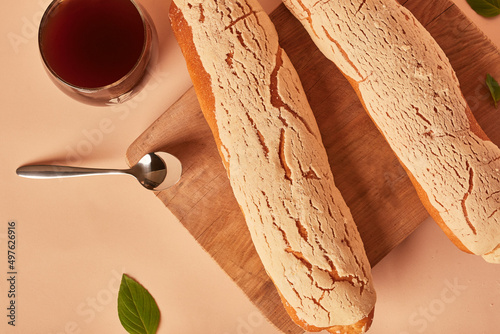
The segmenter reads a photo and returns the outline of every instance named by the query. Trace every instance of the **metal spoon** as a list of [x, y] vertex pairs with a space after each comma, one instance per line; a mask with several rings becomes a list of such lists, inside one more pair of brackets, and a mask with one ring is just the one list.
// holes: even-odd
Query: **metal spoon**
[[17, 175], [28, 178], [41, 179], [75, 177], [91, 175], [121, 174], [132, 175], [147, 189], [155, 191], [159, 191], [170, 187], [179, 181], [182, 171], [182, 166], [180, 161], [172, 155], [164, 152], [149, 153], [142, 157], [137, 164], [128, 169], [105, 169], [50, 165], [35, 165], [19, 167], [16, 171]]

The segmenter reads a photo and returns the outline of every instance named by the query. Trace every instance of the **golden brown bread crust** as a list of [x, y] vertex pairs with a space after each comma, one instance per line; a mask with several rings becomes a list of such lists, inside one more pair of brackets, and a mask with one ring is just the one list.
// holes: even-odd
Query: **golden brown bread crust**
[[304, 26], [315, 43], [325, 56], [334, 62], [354, 88], [368, 114], [395, 153], [413, 184], [424, 206], [446, 234], [461, 250], [482, 256], [487, 262], [500, 263], [500, 148], [491, 142], [475, 120], [460, 90], [459, 82], [447, 57], [433, 38], [408, 10], [395, 1], [387, 0], [358, 0], [345, 3], [307, 0], [283, 0], [285, 4]]
[[361, 334], [366, 332], [370, 327], [373, 321], [374, 313], [374, 307], [368, 316], [355, 323], [351, 325], [345, 326], [334, 326], [327, 328], [321, 328], [314, 326], [308, 324], [298, 317], [295, 310], [288, 302], [278, 290], [279, 295], [286, 310], [289, 315], [293, 321], [306, 331], [311, 332], [317, 332], [325, 330], [331, 333], [340, 334]]
[[[215, 102], [214, 95], [211, 88], [211, 78], [203, 66], [195, 45], [193, 39], [193, 33], [181, 10], [180, 10], [173, 1], [170, 8], [170, 17], [173, 30], [186, 60], [187, 66], [199, 100], [202, 111], [213, 133], [221, 157], [225, 166], [229, 173], [228, 167], [229, 163], [221, 150], [221, 144], [214, 112], [215, 110]], [[286, 310], [294, 321], [303, 328], [309, 331], [329, 330], [333, 333], [340, 333], [355, 334], [364, 333], [370, 326], [373, 318], [374, 308], [372, 307], [368, 316], [352, 325], [344, 326], [337, 326], [321, 328], [307, 324], [307, 323], [299, 318], [296, 311], [277, 289], [280, 295]], [[278, 92], [273, 92], [273, 94], [278, 94]]]
[[[463, 244], [444, 222], [438, 211], [430, 202], [427, 194], [412, 174], [401, 160], [396, 156], [401, 165], [407, 174], [414, 187], [421, 202], [429, 214], [443, 231], [446, 235], [455, 245], [459, 249], [467, 253], [472, 254], [472, 252], [466, 248]], [[482, 139], [489, 140], [484, 132], [480, 127], [469, 108], [467, 108], [467, 114], [468, 118], [471, 123], [471, 130]], [[357, 95], [365, 111], [367, 108], [358, 88], [358, 83], [341, 71], [344, 76], [350, 83]], [[382, 135], [383, 136], [383, 132], [372, 118], [374, 124]], [[371, 118], [370, 112], [366, 114]]]
[[211, 87], [211, 79], [202, 64], [193, 41], [193, 37], [191, 28], [187, 23], [182, 13], [173, 1], [170, 7], [169, 14], [173, 31], [175, 33], [177, 41], [181, 49], [186, 60], [186, 64], [197, 95], [200, 106], [205, 118], [211, 129], [220, 155], [226, 169], [228, 168], [228, 163], [221, 151], [221, 142], [215, 120], [215, 101]]

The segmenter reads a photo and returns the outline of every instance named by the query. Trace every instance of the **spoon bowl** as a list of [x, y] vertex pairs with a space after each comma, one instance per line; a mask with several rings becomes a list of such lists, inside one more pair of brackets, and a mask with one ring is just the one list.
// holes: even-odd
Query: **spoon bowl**
[[155, 152], [144, 155], [139, 162], [128, 169], [112, 169], [86, 168], [69, 166], [47, 165], [32, 165], [19, 167], [16, 171], [17, 175], [28, 178], [41, 179], [76, 177], [94, 175], [121, 174], [134, 176], [147, 190], [160, 191], [169, 188], [178, 182], [182, 173], [182, 166], [180, 161], [174, 156], [165, 152]]

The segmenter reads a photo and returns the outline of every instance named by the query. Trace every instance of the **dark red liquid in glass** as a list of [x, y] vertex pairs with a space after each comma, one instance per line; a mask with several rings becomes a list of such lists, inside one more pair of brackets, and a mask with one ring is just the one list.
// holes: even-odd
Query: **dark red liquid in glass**
[[87, 88], [95, 88], [105, 86], [116, 82], [132, 70], [142, 54], [145, 40], [145, 28], [140, 14], [134, 4], [128, 0], [65, 0], [51, 13], [45, 26], [41, 27], [42, 31], [40, 43], [44, 59], [50, 68], [63, 80], [75, 86]]

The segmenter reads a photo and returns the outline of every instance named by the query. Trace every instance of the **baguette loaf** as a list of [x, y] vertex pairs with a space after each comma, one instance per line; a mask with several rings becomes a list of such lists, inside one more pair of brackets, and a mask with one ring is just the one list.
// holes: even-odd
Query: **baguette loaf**
[[431, 215], [456, 245], [464, 251], [483, 256], [486, 261], [500, 263], [500, 149], [488, 139], [475, 120], [460, 90], [458, 80], [445, 54], [429, 33], [408, 10], [394, 0], [362, 0], [340, 1], [284, 0], [285, 4], [304, 26], [315, 43], [325, 56], [334, 62], [354, 87], [364, 107], [399, 159], [413, 183], [421, 200]]
[[336, 333], [362, 333], [371, 325], [376, 295], [372, 284], [371, 271], [358, 231], [349, 210], [335, 185], [318, 127], [296, 72], [286, 54], [279, 46], [277, 33], [271, 21], [256, 0], [173, 0], [170, 10], [171, 24], [186, 61], [203, 113], [211, 128], [235, 196], [245, 217], [253, 242], [265, 269], [274, 283], [289, 314], [296, 323], [308, 331], [330, 330]]

